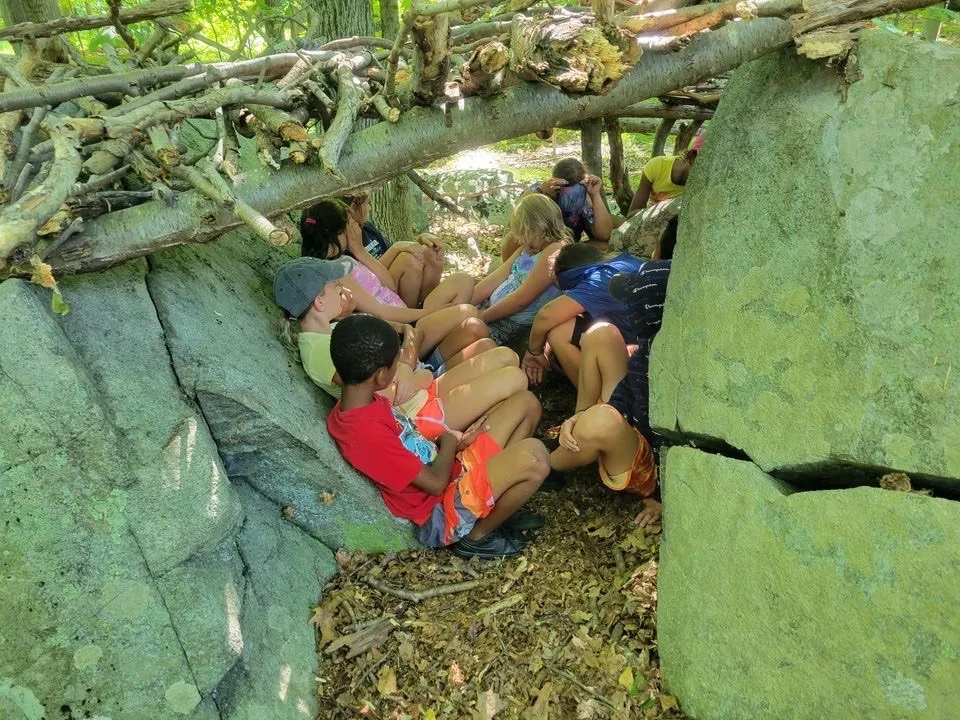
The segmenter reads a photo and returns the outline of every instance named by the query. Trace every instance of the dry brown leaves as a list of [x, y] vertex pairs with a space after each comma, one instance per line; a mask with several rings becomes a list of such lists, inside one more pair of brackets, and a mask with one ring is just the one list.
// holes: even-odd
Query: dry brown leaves
[[[354, 718], [500, 720], [617, 720], [631, 718], [682, 718], [673, 697], [661, 691], [655, 632], [657, 556], [660, 540], [659, 527], [646, 530], [633, 525], [639, 500], [607, 491], [599, 482], [592, 466], [575, 475], [575, 481], [561, 492], [536, 495], [532, 506], [550, 521], [523, 556], [502, 562], [462, 561], [446, 551], [418, 551], [378, 557], [338, 552], [341, 572], [325, 590], [322, 605], [315, 611], [320, 659], [318, 683], [319, 719]], [[477, 579], [483, 582], [472, 591], [435, 597], [416, 604], [372, 589], [365, 580], [372, 578], [392, 587], [416, 591]], [[544, 407], [567, 405], [547, 392]], [[569, 395], [570, 389], [552, 382], [553, 390]], [[544, 422], [557, 421], [553, 413]]]

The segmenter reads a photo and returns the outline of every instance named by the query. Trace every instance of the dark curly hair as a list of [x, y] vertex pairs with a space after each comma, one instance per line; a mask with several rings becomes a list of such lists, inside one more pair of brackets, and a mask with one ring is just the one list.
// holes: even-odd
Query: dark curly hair
[[367, 381], [380, 369], [391, 367], [398, 357], [400, 350], [400, 339], [398, 334], [386, 321], [368, 314], [354, 314], [335, 324], [332, 334], [330, 350], [333, 364], [344, 385], [357, 385]]
[[349, 214], [347, 205], [340, 200], [328, 199], [320, 202], [303, 211], [299, 225], [301, 236], [301, 255], [323, 259], [334, 259], [343, 255], [344, 249], [339, 242], [339, 235], [345, 231], [348, 224]]

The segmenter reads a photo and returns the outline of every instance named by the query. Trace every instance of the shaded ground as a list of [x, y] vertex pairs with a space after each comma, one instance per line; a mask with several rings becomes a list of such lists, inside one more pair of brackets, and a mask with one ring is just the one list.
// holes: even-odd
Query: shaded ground
[[[636, 498], [617, 495], [602, 488], [594, 468], [584, 468], [563, 491], [537, 494], [532, 507], [547, 516], [550, 522], [521, 558], [500, 562], [461, 561], [448, 551], [418, 551], [380, 557], [340, 554], [341, 574], [324, 589], [323, 603], [314, 614], [320, 648], [319, 718], [434, 718], [546, 720], [624, 718], [682, 718], [671, 696], [661, 693], [655, 634], [656, 580], [660, 527], [645, 531], [632, 524], [639, 505]], [[556, 374], [540, 390], [545, 411], [539, 434], [568, 414], [573, 404], [573, 389]], [[478, 588], [414, 602], [371, 588], [368, 582], [416, 591], [476, 580]]]

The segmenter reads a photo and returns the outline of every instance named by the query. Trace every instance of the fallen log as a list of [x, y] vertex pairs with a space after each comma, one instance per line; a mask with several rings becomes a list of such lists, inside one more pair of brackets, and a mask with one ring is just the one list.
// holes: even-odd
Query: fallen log
[[[66, 33], [114, 25], [114, 19], [110, 13], [106, 15], [78, 17], [69, 16], [42, 23], [26, 22], [8, 26], [0, 30], [0, 39], [10, 41], [52, 37]], [[127, 25], [152, 19], [186, 13], [191, 10], [191, 0], [153, 0], [144, 4], [130, 8], [120, 9], [117, 17], [120, 24]]]
[[[235, 194], [268, 218], [314, 203], [322, 198], [372, 185], [449, 154], [453, 148], [464, 150], [542, 129], [611, 114], [641, 98], [655, 97], [730, 69], [792, 42], [790, 22], [769, 18], [734, 24], [695, 38], [689, 47], [675, 54], [647, 57], [605, 96], [571, 97], [545, 85], [527, 84], [515, 86], [490, 99], [476, 98], [466, 99], [462, 109], [453, 110], [453, 125], [448, 127], [440, 108], [412, 108], [396, 124], [380, 123], [349, 136], [340, 158], [337, 177], [315, 165], [287, 166], [272, 175], [269, 183], [238, 188]], [[212, 205], [198, 192], [185, 192], [179, 197], [176, 209], [156, 201], [94, 219], [86, 223], [82, 241], [91, 248], [88, 256], [65, 259], [62, 253], [49, 259], [59, 274], [94, 271], [166, 248], [187, 243], [208, 241], [243, 223], [239, 218]]]

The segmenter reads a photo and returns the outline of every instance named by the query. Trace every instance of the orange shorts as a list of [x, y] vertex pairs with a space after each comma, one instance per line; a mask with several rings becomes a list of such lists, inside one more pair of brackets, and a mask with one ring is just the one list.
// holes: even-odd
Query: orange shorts
[[481, 433], [474, 442], [458, 454], [462, 467], [461, 475], [448, 485], [439, 503], [435, 505], [429, 517], [420, 529], [419, 538], [422, 543], [430, 547], [446, 546], [456, 542], [471, 532], [477, 521], [490, 513], [496, 503], [487, 473], [487, 462], [502, 449], [488, 433]]
[[434, 380], [426, 390], [428, 399], [412, 419], [416, 427], [425, 438], [431, 441], [435, 441], [445, 432], [450, 430], [445, 421], [445, 413], [438, 394], [438, 381]]
[[638, 494], [644, 497], [650, 496], [656, 488], [657, 476], [657, 469], [655, 459], [648, 441], [636, 428], [632, 428], [638, 437], [639, 444], [630, 468], [626, 471], [612, 476], [608, 473], [602, 462], [598, 460], [598, 468], [601, 479], [606, 486], [614, 490]]

